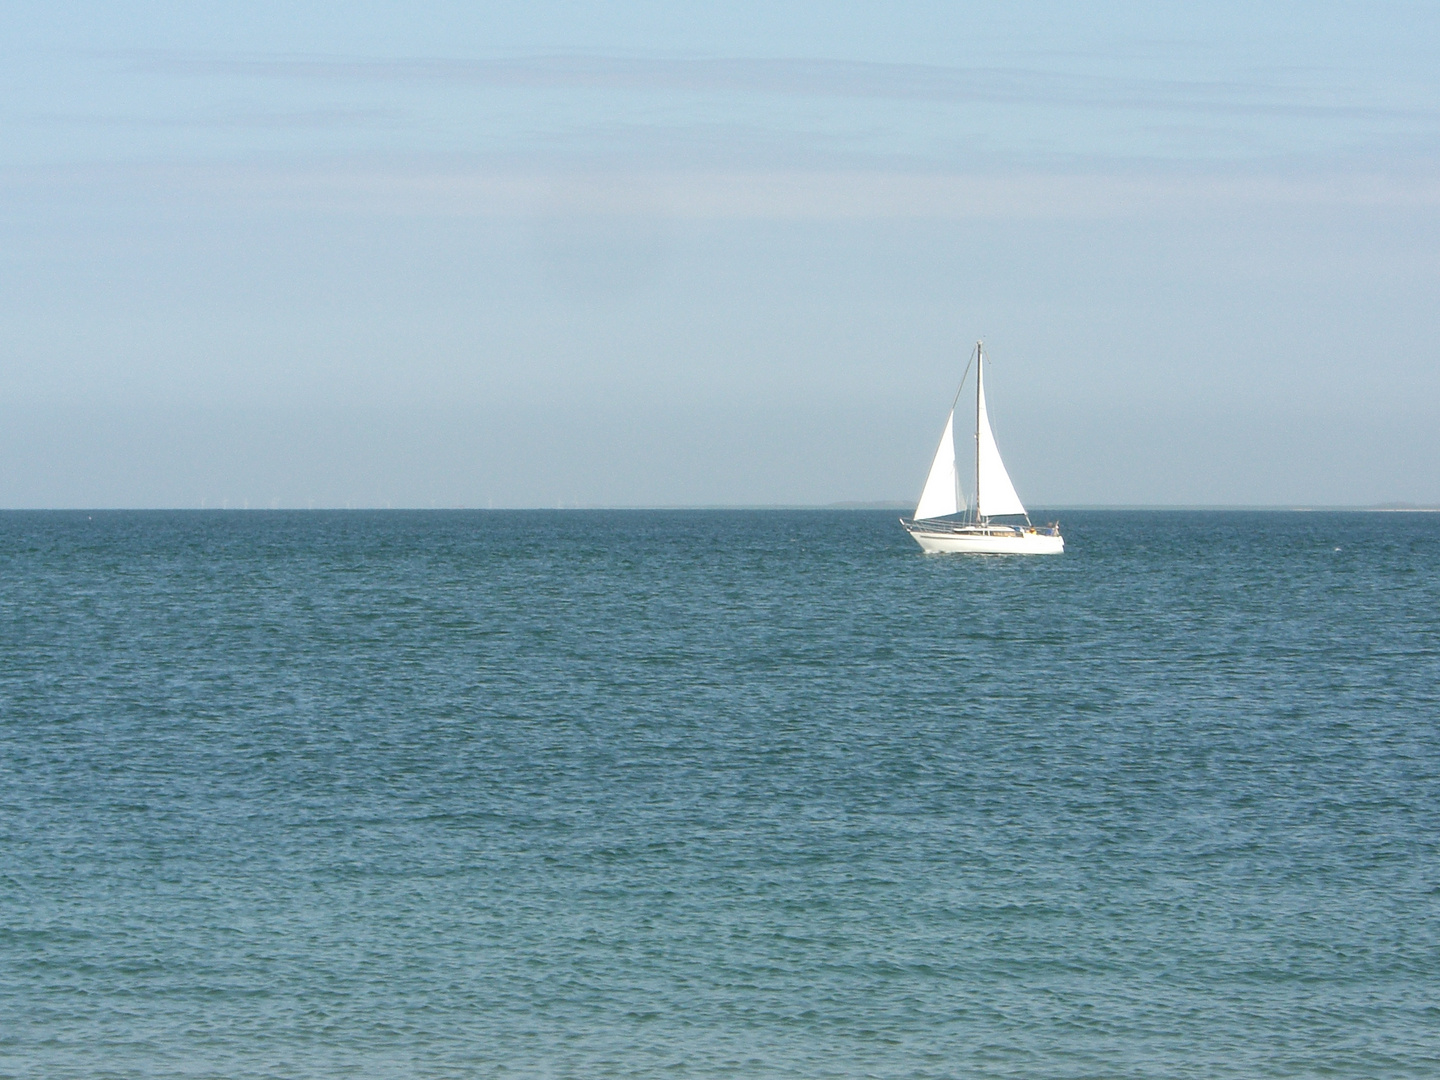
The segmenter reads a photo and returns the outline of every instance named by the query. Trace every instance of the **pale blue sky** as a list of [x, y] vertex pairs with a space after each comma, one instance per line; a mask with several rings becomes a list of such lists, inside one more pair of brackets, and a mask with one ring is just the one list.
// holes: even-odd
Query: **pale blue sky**
[[1434, 297], [1440, 260], [1440, 7], [1430, 4], [1214, 4], [730, 5], [706, 15], [671, 5], [396, 5], [296, 3], [238, 9], [182, 4], [7, 5], [0, 19], [0, 506], [790, 504], [914, 498], [971, 341], [984, 334], [994, 358], [991, 412], [1022, 498], [1032, 503], [1440, 503], [1440, 322]]

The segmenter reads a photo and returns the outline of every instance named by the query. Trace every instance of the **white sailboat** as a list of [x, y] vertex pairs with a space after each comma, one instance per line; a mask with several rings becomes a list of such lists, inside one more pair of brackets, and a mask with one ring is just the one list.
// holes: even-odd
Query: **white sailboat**
[[[971, 361], [976, 366], [975, 484], [973, 505], [963, 498], [955, 453], [954, 424], [960, 390], [951, 409], [913, 519], [900, 519], [903, 526], [926, 552], [963, 552], [993, 554], [1059, 554], [1065, 549], [1057, 522], [1040, 528], [1032, 525], [1003, 464], [988, 418], [982, 377], [986, 353], [978, 341]], [[999, 519], [1023, 518], [1023, 524], [994, 520]]]

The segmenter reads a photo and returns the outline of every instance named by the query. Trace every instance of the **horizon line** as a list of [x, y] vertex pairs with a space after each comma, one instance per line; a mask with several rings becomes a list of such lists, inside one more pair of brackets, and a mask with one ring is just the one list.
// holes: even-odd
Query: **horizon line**
[[[827, 511], [904, 512], [912, 509], [910, 502], [886, 501], [842, 501], [827, 503], [576, 504], [560, 506], [528, 505], [486, 506], [464, 505], [410, 505], [210, 506], [100, 506], [0, 507], [0, 513], [193, 513], [418, 512], [632, 512], [655, 511]], [[1043, 505], [1036, 512], [1119, 512], [1130, 511], [1193, 512], [1200, 511], [1406, 513], [1440, 513], [1440, 505], [1395, 502], [1368, 504], [1275, 503], [1271, 504], [1175, 503], [1087, 503]]]

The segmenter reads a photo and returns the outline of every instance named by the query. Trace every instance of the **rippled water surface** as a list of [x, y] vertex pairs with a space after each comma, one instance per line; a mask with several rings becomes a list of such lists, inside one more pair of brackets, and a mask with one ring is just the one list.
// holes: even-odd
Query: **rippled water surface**
[[0, 513], [0, 1075], [30, 1077], [1430, 1077], [1440, 1074], [1440, 514], [1073, 513], [1063, 521], [1070, 551], [1060, 558], [923, 557], [889, 514], [860, 512], [215, 513]]

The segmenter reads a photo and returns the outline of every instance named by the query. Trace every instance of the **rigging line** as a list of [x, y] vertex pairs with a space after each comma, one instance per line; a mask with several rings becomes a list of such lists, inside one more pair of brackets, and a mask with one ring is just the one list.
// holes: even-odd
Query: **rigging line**
[[[968, 508], [968, 501], [963, 498], [963, 488], [960, 482], [959, 470], [953, 454], [953, 440], [952, 442], [952, 460], [951, 469], [955, 490], [955, 501], [958, 513], [960, 504], [964, 503]], [[967, 364], [952, 402], [950, 413], [952, 426], [954, 413], [958, 406], [958, 402], [974, 358], [973, 355], [967, 359]]]
[[970, 368], [973, 363], [974, 358], [973, 353], [967, 361], [967, 365], [962, 376], [962, 378], [952, 401], [951, 411], [953, 412], [957, 406], [960, 395], [963, 390]]

